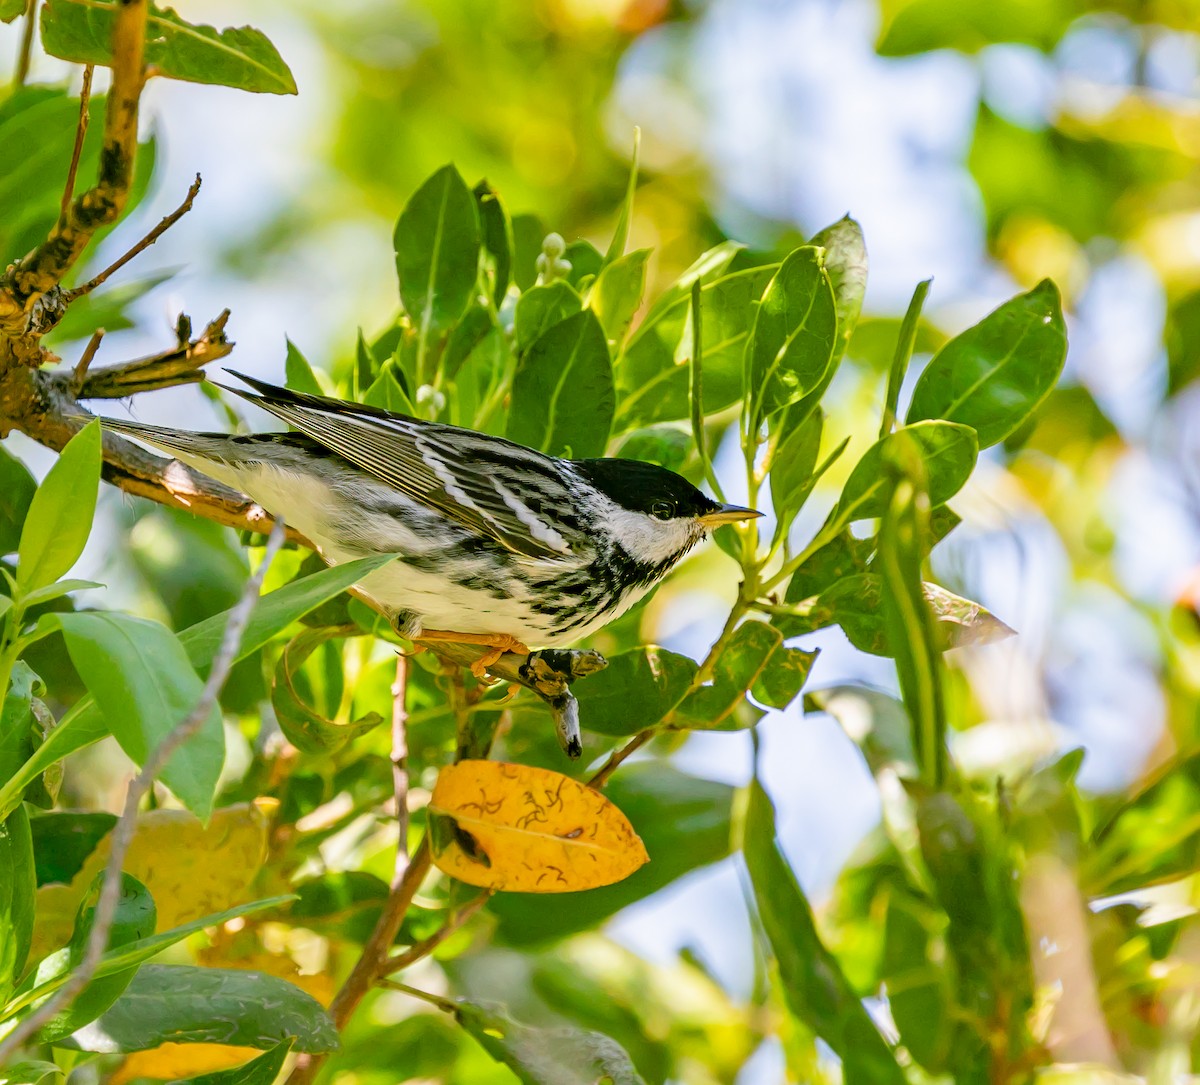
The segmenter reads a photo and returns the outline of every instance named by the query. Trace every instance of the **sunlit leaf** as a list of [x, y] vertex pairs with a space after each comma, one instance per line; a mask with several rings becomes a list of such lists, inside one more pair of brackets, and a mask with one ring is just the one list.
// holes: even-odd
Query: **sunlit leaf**
[[577, 291], [567, 281], [559, 279], [548, 284], [533, 286], [522, 294], [516, 305], [514, 319], [514, 336], [518, 353], [524, 353], [547, 330], [581, 311], [583, 302]]
[[324, 394], [311, 366], [299, 349], [290, 339], [286, 339], [285, 386], [294, 391], [315, 395]]
[[656, 724], [670, 713], [684, 696], [696, 671], [696, 664], [686, 657], [654, 645], [648, 645], [608, 657], [608, 667], [574, 687], [580, 706], [580, 720], [585, 729], [602, 734], [629, 735]]
[[837, 319], [837, 338], [834, 353], [835, 360], [842, 356], [857, 325], [861, 312], [867, 283], [868, 261], [864, 238], [860, 224], [848, 215], [821, 230], [810, 239], [810, 244], [825, 249], [823, 261], [834, 295]]
[[558, 773], [529, 766], [489, 761], [464, 761], [441, 769], [429, 806], [434, 862], [441, 870], [471, 884], [501, 890], [548, 893], [588, 889], [620, 881], [649, 860], [644, 847], [625, 816], [604, 795]]
[[[214, 27], [187, 23], [171, 9], [151, 8], [147, 24], [144, 60], [162, 76], [199, 83], [217, 84], [250, 91], [283, 94], [297, 94], [296, 84], [288, 66], [265, 35], [251, 27], [229, 28], [218, 32]], [[112, 65], [112, 43], [118, 5], [117, 0], [48, 0], [42, 8], [41, 33], [43, 47], [54, 56], [77, 63]]]
[[17, 549], [28, 510], [38, 484], [24, 464], [0, 445], [0, 554], [12, 553]]
[[589, 295], [589, 307], [596, 312], [609, 340], [615, 344], [622, 341], [642, 301], [646, 277], [646, 266], [651, 250], [640, 249], [619, 257], [604, 267], [592, 285]]
[[751, 688], [758, 682], [772, 657], [781, 644], [782, 636], [778, 630], [763, 621], [746, 621], [736, 629], [717, 661], [711, 682], [689, 695], [672, 713], [671, 726], [693, 729], [728, 728], [737, 724], [730, 717]]

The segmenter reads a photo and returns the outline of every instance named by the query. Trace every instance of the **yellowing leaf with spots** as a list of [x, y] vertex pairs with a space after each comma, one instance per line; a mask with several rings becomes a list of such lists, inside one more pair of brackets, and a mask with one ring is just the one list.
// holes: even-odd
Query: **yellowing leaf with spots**
[[525, 765], [471, 759], [441, 770], [428, 808], [434, 863], [442, 871], [462, 881], [489, 889], [519, 892], [552, 893], [592, 889], [622, 880], [649, 860], [644, 845], [623, 813], [599, 792], [556, 772]]

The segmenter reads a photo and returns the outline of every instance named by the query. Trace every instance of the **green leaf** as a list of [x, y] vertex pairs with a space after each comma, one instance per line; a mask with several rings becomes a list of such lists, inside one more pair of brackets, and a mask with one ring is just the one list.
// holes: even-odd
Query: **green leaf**
[[243, 1065], [229, 1069], [200, 1075], [188, 1080], [187, 1085], [273, 1085], [281, 1070], [292, 1047], [292, 1042], [289, 1038]]
[[800, 400], [820, 385], [833, 362], [837, 329], [836, 304], [830, 279], [817, 248], [805, 246], [792, 252], [785, 260], [766, 289], [758, 308], [747, 352], [749, 391], [753, 401], [754, 419], [760, 422], [773, 412]]
[[[199, 83], [222, 85], [249, 91], [293, 95], [298, 92], [291, 71], [266, 36], [251, 27], [229, 28], [222, 31], [184, 21], [171, 9], [151, 7], [146, 30], [145, 63], [162, 76]], [[43, 46], [48, 54], [76, 63], [112, 66], [112, 44], [118, 0], [47, 0], [42, 9], [41, 34]]]
[[571, 266], [566, 279], [574, 288], [582, 294], [601, 271], [604, 259], [597, 249], [589, 242], [583, 239], [579, 239], [566, 245], [562, 258]]
[[549, 329], [581, 311], [584, 304], [576, 290], [565, 280], [559, 279], [545, 285], [536, 285], [523, 293], [516, 304], [514, 319], [514, 337], [518, 353], [524, 354], [541, 335]]
[[[812, 554], [796, 571], [791, 578], [784, 599], [789, 603], [798, 603], [821, 595], [841, 581], [866, 571], [869, 558], [875, 547], [874, 539], [857, 539], [847, 528]], [[782, 623], [776, 622], [784, 631], [785, 637], [793, 635], [786, 620]], [[804, 631], [822, 627], [823, 623], [805, 625]]]
[[157, 287], [173, 278], [179, 269], [168, 268], [113, 285], [73, 300], [66, 314], [47, 337], [47, 343], [54, 345], [57, 353], [66, 353], [62, 346], [73, 342], [88, 340], [96, 328], [104, 328], [107, 334], [133, 328], [137, 322], [132, 312], [134, 305]]
[[339, 629], [307, 629], [291, 641], [280, 655], [276, 668], [271, 698], [280, 727], [290, 742], [300, 750], [311, 753], [330, 754], [383, 723], [383, 718], [378, 712], [370, 712], [358, 719], [341, 724], [326, 718], [302, 701], [292, 679], [313, 652], [339, 633]]
[[[237, 660], [246, 658], [295, 621], [343, 592], [346, 588], [394, 559], [394, 555], [374, 555], [325, 569], [295, 581], [261, 598], [250, 616], [237, 653]], [[29, 784], [48, 768], [75, 751], [106, 737], [108, 731], [104, 717], [90, 697], [75, 706], [13, 777], [0, 784], [0, 816], [7, 816]], [[229, 615], [224, 611], [185, 630], [179, 636], [190, 662], [204, 674], [218, 652]]]
[[[137, 970], [137, 965], [94, 979], [69, 1004], [52, 1017], [37, 1033], [38, 1043], [55, 1043], [96, 1018], [111, 1006], [127, 987]], [[157, 911], [151, 894], [139, 880], [123, 872], [117, 907], [106, 945], [108, 949], [116, 949], [153, 935], [157, 919]], [[100, 872], [96, 877], [80, 904], [69, 945], [40, 961], [35, 974], [38, 984], [59, 977], [65, 979], [83, 960], [94, 924], [96, 907], [104, 874]]]
[[69, 884], [79, 872], [100, 841], [111, 832], [118, 818], [110, 813], [84, 813], [73, 811], [46, 811], [29, 819], [34, 852], [37, 886], [54, 883]]
[[[245, 904], [186, 923], [168, 931], [142, 938], [128, 944], [111, 948], [103, 956], [93, 978], [99, 979], [119, 973], [153, 958], [164, 950], [209, 927], [217, 927], [236, 918], [280, 907], [295, 898], [289, 896], [277, 896]], [[30, 1006], [41, 1001], [64, 984], [70, 972], [58, 969], [47, 957], [36, 970], [27, 974], [16, 995], [7, 1005], [0, 1008], [0, 1021], [6, 1021]], [[0, 1027], [0, 1039], [6, 1030]]]
[[506, 435], [509, 439], [554, 455], [581, 458], [603, 455], [612, 423], [614, 399], [612, 366], [603, 329], [592, 311], [584, 311], [551, 327], [536, 340], [518, 364], [513, 380], [511, 408]]
[[364, 405], [377, 407], [394, 413], [410, 415], [416, 414], [414, 407], [404, 390], [394, 361], [390, 359], [382, 366], [378, 376], [366, 391], [362, 398]]
[[585, 729], [602, 734], [621, 736], [632, 735], [661, 721], [679, 704], [696, 672], [696, 664], [689, 658], [651, 644], [609, 657], [607, 668], [573, 687], [580, 706], [580, 720]]
[[954, 1068], [949, 1058], [955, 1025], [951, 976], [936, 960], [938, 948], [937, 937], [944, 922], [942, 914], [911, 893], [894, 892], [888, 895], [885, 924], [882, 978], [887, 985], [890, 1009], [904, 1046], [919, 1064], [932, 1074], [951, 1074]]
[[480, 246], [480, 231], [474, 198], [457, 170], [450, 164], [435, 172], [413, 195], [399, 217], [394, 234], [394, 244], [401, 297], [406, 311], [417, 327], [421, 340], [427, 344], [434, 335], [444, 332], [461, 316], [475, 288]]
[[765, 622], [750, 619], [736, 629], [714, 667], [712, 681], [689, 695], [672, 713], [671, 725], [681, 729], [735, 729], [740, 725], [732, 715], [744, 699], [745, 695], [759, 680], [772, 657], [781, 644], [782, 637], [779, 631]]
[[1200, 870], [1200, 752], [1193, 747], [1177, 754], [1160, 766], [1133, 794], [1123, 801], [1093, 833], [1083, 869], [1082, 884], [1089, 896], [1110, 895], [1177, 880]]
[[[72, 660], [103, 713], [110, 730], [128, 756], [142, 766], [150, 754], [197, 705], [204, 687], [177, 636], [159, 623], [115, 612], [62, 613], [58, 618]], [[204, 821], [209, 817], [225, 754], [224, 732], [220, 712], [214, 704], [200, 732], [174, 752], [160, 776], [185, 805]]]
[[267, 1049], [293, 1039], [296, 1051], [323, 1052], [338, 1048], [337, 1029], [319, 1003], [297, 987], [277, 977], [253, 971], [156, 964], [143, 965], [120, 998], [99, 1019], [75, 1033], [73, 1043], [83, 1050], [109, 1053], [147, 1050], [165, 1042], [188, 1043], [223, 1043]]
[[624, 812], [643, 841], [652, 860], [623, 881], [608, 887], [571, 894], [571, 908], [547, 909], [545, 895], [506, 893], [493, 897], [486, 907], [498, 919], [500, 939], [517, 946], [544, 944], [595, 927], [622, 908], [648, 896], [693, 870], [729, 855], [733, 789], [724, 784], [692, 777], [660, 761], [652, 763], [626, 763], [605, 787], [605, 795]]
[[285, 386], [294, 391], [314, 395], [324, 394], [310, 364], [296, 345], [289, 338], [286, 339]]
[[16, 580], [20, 593], [26, 593], [54, 582], [68, 572], [82, 554], [91, 530], [99, 484], [101, 461], [101, 435], [98, 419], [85, 426], [69, 441], [35, 493], [29, 506], [19, 544]]
[[24, 806], [18, 806], [0, 826], [0, 1004], [8, 998], [24, 970], [31, 942], [35, 910], [35, 870], [28, 815]]
[[35, 694], [44, 696], [45, 690], [38, 675], [23, 661], [18, 660], [11, 671], [8, 688], [3, 693], [2, 711], [0, 711], [0, 779], [9, 779], [32, 753], [36, 745], [36, 724], [32, 712], [32, 701]]
[[951, 340], [934, 356], [916, 383], [907, 421], [940, 418], [968, 425], [977, 431], [980, 449], [1000, 442], [1023, 423], [1052, 390], [1061, 373], [1066, 356], [1067, 342], [1058, 289], [1050, 280], [1044, 280], [1028, 292], [1005, 303], [979, 323]]
[[884, 464], [899, 449], [912, 444], [923, 462], [931, 507], [941, 505], [955, 495], [970, 477], [978, 454], [976, 435], [971, 427], [944, 421], [924, 421], [902, 427], [870, 447], [855, 467], [845, 485], [834, 514], [839, 521], [847, 523], [882, 515], [887, 501], [887, 479]]
[[757, 779], [751, 783], [742, 847], [761, 923], [780, 972], [784, 996], [790, 1011], [833, 1049], [842, 1060], [845, 1085], [904, 1085], [906, 1078], [832, 953], [821, 942], [810, 905], [776, 840], [774, 808]]
[[640, 248], [605, 265], [591, 287], [588, 302], [590, 308], [595, 311], [610, 342], [618, 344], [622, 341], [642, 301], [646, 278], [646, 266], [651, 250]]
[[798, 695], [806, 682], [819, 651], [785, 647], [781, 644], [773, 652], [750, 689], [754, 697], [760, 703], [776, 709], [786, 709]]
[[490, 263], [489, 273], [492, 281], [491, 296], [494, 304], [498, 309], [502, 304], [507, 292], [512, 270], [514, 242], [512, 230], [507, 211], [499, 194], [486, 180], [481, 180], [473, 191], [481, 226], [481, 239], [484, 251]]
[[0, 555], [16, 551], [30, 505], [37, 487], [36, 481], [24, 464], [0, 445]]
[[[772, 503], [778, 520], [790, 523], [810, 492], [822, 438], [824, 417], [819, 409], [811, 414], [798, 426], [789, 429], [778, 443], [770, 469], [770, 484]], [[788, 411], [779, 416], [786, 420]]]
[[635, 126], [629, 176], [625, 194], [614, 235], [604, 258], [605, 267], [610, 266], [621, 258], [624, 254], [632, 218], [632, 213], [636, 188], [640, 153], [641, 129]]
[[897, 333], [895, 349], [889, 370], [888, 382], [885, 395], [885, 404], [880, 433], [881, 438], [891, 432], [896, 422], [898, 400], [909, 366], [920, 326], [921, 312], [932, 281], [928, 278], [917, 285]]
[[949, 48], [972, 54], [993, 43], [1011, 42], [1031, 45], [1045, 52], [1050, 52], [1080, 11], [1071, 0], [1052, 0], [1031, 4], [1023, 0], [886, 0], [881, 6], [882, 21], [877, 51], [884, 57], [904, 56]]
[[867, 283], [868, 261], [864, 238], [860, 224], [848, 215], [815, 234], [808, 244], [825, 249], [823, 261], [834, 295], [837, 320], [837, 337], [833, 355], [835, 362], [843, 356], [860, 317]]
[[455, 1018], [496, 1061], [508, 1066], [524, 1085], [596, 1085], [599, 1081], [609, 1085], [645, 1085], [624, 1049], [612, 1038], [602, 1033], [570, 1027], [552, 1028], [535, 1028], [513, 1021], [499, 1006], [457, 999], [453, 1001]]
[[[692, 345], [689, 292], [678, 293], [675, 285], [656, 302], [630, 338], [615, 368], [619, 394], [618, 431], [665, 421], [690, 417], [690, 365]], [[701, 314], [703, 333], [703, 407], [708, 415], [724, 409], [742, 397], [744, 384], [743, 363], [756, 305], [776, 269], [770, 266], [744, 270], [709, 282], [691, 274], [690, 282], [702, 281]], [[676, 298], [670, 305], [662, 305], [666, 297]]]
[[623, 440], [616, 452], [616, 457], [634, 459], [657, 464], [679, 473], [693, 450], [695, 444], [687, 433], [668, 424], [634, 431]]
[[534, 214], [525, 213], [513, 216], [512, 221], [513, 253], [512, 278], [520, 291], [527, 291], [535, 284], [538, 276], [536, 261], [541, 252], [544, 238], [547, 232], [541, 220]]
[[[24, 1061], [0, 1068], [0, 1085], [42, 1085], [54, 1078], [66, 1075], [56, 1064], [40, 1061]], [[25, 0], [21, 0], [22, 7]]]

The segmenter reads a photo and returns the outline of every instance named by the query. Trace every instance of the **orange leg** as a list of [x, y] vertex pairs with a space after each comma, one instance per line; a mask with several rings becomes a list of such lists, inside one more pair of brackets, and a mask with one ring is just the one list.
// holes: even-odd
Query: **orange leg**
[[482, 645], [493, 649], [471, 664], [470, 669], [477, 678], [484, 678], [487, 668], [495, 664], [506, 651], [524, 655], [529, 654], [530, 649], [520, 641], [511, 635], [497, 633], [491, 634], [461, 633], [450, 631], [423, 629], [420, 635], [420, 640], [450, 642]]

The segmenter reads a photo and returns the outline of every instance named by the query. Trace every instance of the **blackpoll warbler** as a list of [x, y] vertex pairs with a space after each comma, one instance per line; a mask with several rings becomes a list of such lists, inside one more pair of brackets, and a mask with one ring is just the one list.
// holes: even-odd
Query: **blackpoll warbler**
[[377, 553], [395, 553], [397, 560], [366, 576], [356, 589], [384, 612], [402, 636], [479, 643], [493, 648], [474, 669], [480, 674], [504, 652], [566, 645], [602, 628], [638, 601], [715, 526], [757, 517], [755, 510], [716, 503], [678, 475], [654, 464], [615, 458], [561, 460], [494, 436], [342, 401], [295, 392], [235, 373], [259, 395], [232, 389], [299, 431], [238, 436], [191, 432], [105, 419], [105, 425], [172, 453], [180, 461], [245, 494], [307, 537], [331, 565]]

